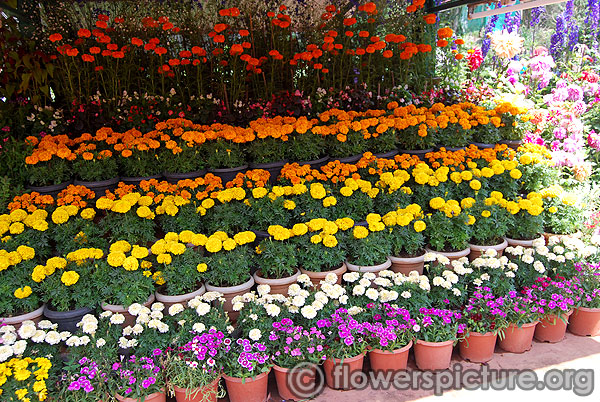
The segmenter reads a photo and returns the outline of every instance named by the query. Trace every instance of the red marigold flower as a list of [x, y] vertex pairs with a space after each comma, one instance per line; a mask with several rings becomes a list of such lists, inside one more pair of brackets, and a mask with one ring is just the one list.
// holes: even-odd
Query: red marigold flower
[[62, 40], [63, 38], [63, 36], [59, 33], [54, 33], [49, 36], [49, 40], [52, 42], [56, 42]]

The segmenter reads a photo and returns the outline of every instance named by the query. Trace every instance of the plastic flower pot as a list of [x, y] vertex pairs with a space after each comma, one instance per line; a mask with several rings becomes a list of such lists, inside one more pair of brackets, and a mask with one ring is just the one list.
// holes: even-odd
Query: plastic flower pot
[[251, 163], [250, 165], [250, 169], [262, 169], [267, 171], [270, 173], [269, 180], [269, 184], [275, 184], [279, 176], [284, 165], [289, 162], [286, 160], [282, 160], [284, 161], [280, 161], [269, 163], [257, 163], [259, 164]]
[[366, 272], [377, 273], [390, 268], [392, 264], [391, 260], [388, 257], [385, 262], [381, 264], [371, 266], [367, 266], [357, 265], [346, 262], [349, 271], [365, 273]]
[[248, 169], [248, 165], [242, 165], [242, 166], [231, 168], [214, 168], [208, 169], [208, 171], [218, 177], [222, 179], [222, 184], [224, 185], [228, 182], [234, 180], [238, 173], [245, 173]]
[[72, 180], [54, 185], [43, 186], [39, 186], [27, 185], [27, 189], [33, 192], [37, 192], [43, 195], [51, 195], [55, 197], [63, 190], [67, 188], [67, 187], [74, 182]]
[[414, 257], [402, 257], [388, 256], [392, 263], [390, 269], [394, 272], [403, 274], [407, 276], [413, 271], [417, 271], [420, 276], [423, 272], [424, 266], [424, 252], [422, 255]]
[[534, 335], [535, 339], [541, 342], [556, 343], [562, 341], [565, 335], [568, 323], [568, 317], [572, 314], [573, 310], [562, 314], [562, 319], [555, 315], [547, 315], [537, 326]]
[[206, 174], [206, 170], [201, 170], [185, 173], [172, 173], [164, 172], [163, 175], [166, 181], [172, 184], [177, 184], [181, 180], [186, 180], [188, 179], [193, 180]]
[[571, 333], [580, 336], [595, 336], [600, 335], [600, 308], [593, 308], [579, 307], [574, 310], [574, 312], [570, 318], [568, 328]]
[[490, 361], [493, 357], [497, 336], [496, 334], [489, 332], [483, 334], [476, 332], [469, 332], [468, 336], [464, 339], [461, 339], [459, 343], [459, 352], [462, 358], [468, 361], [478, 363], [484, 363]]
[[504, 331], [504, 337], [499, 340], [499, 346], [505, 351], [513, 353], [523, 353], [531, 349], [532, 345], [532, 342], [536, 326], [538, 323], [537, 321], [532, 323], [523, 324], [520, 328], [516, 325], [511, 323]]
[[428, 341], [417, 340], [414, 346], [414, 350], [417, 367], [421, 370], [443, 370], [449, 368], [452, 354], [454, 341], [434, 342], [426, 342]]
[[308, 161], [304, 161], [296, 162], [301, 166], [306, 165], [306, 164], [310, 165], [311, 169], [320, 169], [320, 168], [328, 163], [330, 159], [328, 155], [318, 159]]
[[347, 390], [353, 388], [351, 378], [356, 377], [353, 373], [362, 371], [365, 353], [362, 353], [356, 356], [348, 358], [340, 359], [329, 357], [324, 361], [323, 367], [327, 386], [333, 389], [340, 389]]
[[185, 307], [187, 302], [198, 296], [203, 295], [206, 291], [205, 285], [201, 285], [200, 288], [195, 291], [188, 293], [180, 295], [175, 295], [171, 296], [163, 294], [157, 291], [155, 293], [157, 301], [163, 303], [165, 306], [165, 310], [169, 310], [167, 309], [174, 304], [180, 303]]
[[173, 387], [175, 394], [175, 398], [177, 402], [217, 402], [218, 389], [220, 377], [216, 377], [211, 383], [206, 385], [206, 386], [190, 390], [185, 388]]
[[118, 394], [119, 393], [115, 394], [115, 398], [120, 402], [166, 402], [166, 394], [163, 392], [157, 392], [152, 394], [151, 394], [142, 399], [125, 397]]
[[300, 368], [287, 369], [274, 364], [273, 368], [275, 373], [278, 392], [281, 398], [285, 400], [303, 400], [314, 396], [315, 388], [315, 383], [317, 366], [316, 365], [308, 363]]
[[80, 322], [83, 317], [84, 316], [93, 312], [93, 310], [89, 308], [85, 307], [74, 310], [66, 311], [64, 312], [51, 310], [51, 308], [46, 305], [44, 307], [43, 314], [47, 319], [56, 324], [58, 324], [58, 331], [68, 331], [74, 334], [77, 330], [77, 323]]
[[426, 247], [426, 252], [428, 252], [440, 254], [448, 258], [449, 262], [446, 266], [447, 268], [452, 269], [451, 261], [458, 260], [463, 257], [467, 257], [471, 251], [470, 247], [460, 251], [452, 252], [437, 251], [427, 248]]
[[222, 375], [225, 380], [228, 396], [230, 402], [263, 402], [267, 399], [268, 387], [268, 376], [271, 370], [270, 367], [267, 372], [259, 374], [252, 378], [245, 378], [231, 377], [226, 375]]
[[470, 252], [468, 256], [470, 262], [477, 258], [485, 254], [488, 249], [492, 249], [496, 251], [497, 255], [496, 256], [497, 258], [501, 257], [505, 248], [508, 247], [508, 243], [505, 238], [501, 243], [496, 245], [485, 246], [473, 244], [469, 244]]
[[255, 281], [258, 285], [265, 284], [270, 285], [270, 294], [281, 294], [287, 296], [288, 294], [288, 289], [291, 284], [296, 283], [296, 278], [300, 275], [300, 271], [298, 270], [292, 275], [284, 278], [272, 279], [264, 278], [262, 275], [262, 271], [258, 270], [253, 276]]
[[378, 349], [373, 349], [369, 351], [369, 359], [372, 370], [376, 372], [388, 372], [401, 370], [405, 370], [407, 366], [408, 357], [410, 349], [414, 343], [411, 340], [407, 345], [399, 349], [392, 351], [385, 351]]
[[23, 314], [10, 317], [0, 317], [0, 323], [14, 326], [17, 331], [21, 326], [24, 321], [32, 321], [37, 324], [40, 321], [44, 311], [45, 305], [43, 305], [35, 310], [31, 312]]
[[218, 286], [214, 286], [208, 283], [207, 282], [205, 286], [207, 291], [212, 292], [217, 292], [222, 293], [225, 300], [223, 305], [224, 311], [226, 311], [231, 321], [235, 323], [235, 321], [239, 315], [239, 312], [233, 311], [232, 300], [235, 296], [242, 295], [249, 291], [253, 287], [255, 283], [254, 279], [250, 276], [249, 280], [242, 284], [234, 286], [224, 287]]
[[[136, 317], [131, 315], [128, 310], [128, 307], [121, 305], [114, 305], [103, 303], [101, 306], [104, 311], [110, 311], [114, 313], [119, 313], [124, 315], [125, 321], [121, 324], [123, 328], [127, 326], [131, 326], [135, 325]], [[152, 303], [154, 303], [155, 299], [155, 295], [151, 294], [147, 300], [142, 305], [146, 307], [150, 307]]]
[[333, 273], [337, 275], [337, 284], [341, 284], [342, 279], [342, 275], [347, 271], [347, 267], [345, 263], [343, 263], [339, 268], [329, 271], [318, 272], [305, 270], [300, 267], [300, 273], [308, 275], [316, 289], [320, 289], [320, 282], [323, 281], [328, 274]]

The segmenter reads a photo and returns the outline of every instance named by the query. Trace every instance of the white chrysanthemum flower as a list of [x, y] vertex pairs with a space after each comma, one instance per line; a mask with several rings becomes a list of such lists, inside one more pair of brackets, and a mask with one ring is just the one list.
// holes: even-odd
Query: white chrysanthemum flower
[[150, 318], [155, 318], [160, 320], [164, 317], [163, 313], [159, 310], [153, 310], [150, 315], [152, 317]]
[[98, 320], [94, 315], [90, 314], [85, 314], [81, 321], [82, 325], [88, 323], [98, 324]]
[[535, 260], [532, 255], [523, 255], [522, 260], [524, 263], [528, 264], [532, 264]]
[[250, 314], [249, 317], [252, 321], [257, 321], [258, 319], [258, 315], [253, 313], [254, 314]]
[[379, 272], [379, 277], [384, 278], [392, 278], [397, 274], [391, 270], [387, 269]]
[[207, 314], [210, 310], [210, 305], [207, 303], [203, 303], [202, 301], [196, 308], [196, 312], [199, 316], [203, 316]]
[[1, 339], [3, 341], [0, 343], [11, 345], [17, 340], [17, 334], [14, 332], [10, 332], [4, 334]]
[[441, 254], [437, 254], [437, 260], [439, 264], [444, 265], [448, 265], [450, 262], [449, 258]]
[[482, 273], [484, 274], [481, 274], [480, 278], [485, 281], [489, 280], [490, 279], [490, 275], [486, 273]]
[[136, 336], [140, 335], [143, 331], [144, 329], [142, 325], [138, 323], [136, 323], [132, 328], [132, 333], [135, 337]]
[[161, 321], [158, 327], [158, 331], [161, 333], [167, 333], [169, 331], [169, 327], [166, 323], [162, 322]]
[[305, 302], [305, 298], [299, 295], [298, 296], [294, 296], [291, 301], [292, 304], [297, 307], [301, 307], [304, 306]]
[[359, 284], [364, 287], [366, 288], [370, 286], [371, 285], [371, 281], [364, 277], [360, 279]]
[[57, 329], [53, 327], [57, 324], [55, 324], [48, 320], [42, 320], [37, 324], [38, 328], [43, 330], [52, 329]]
[[569, 251], [565, 253], [564, 256], [566, 260], [574, 260], [575, 258], [575, 253], [571, 252], [573, 251]]
[[482, 281], [481, 279], [477, 278], [473, 280], [473, 284], [476, 286], [481, 286], [483, 282]]
[[296, 314], [301, 310], [298, 307], [291, 305], [289, 305], [288, 308], [288, 312], [293, 313], [291, 314]]
[[151, 309], [153, 312], [156, 311], [163, 311], [165, 307], [166, 306], [162, 303], [160, 302], [156, 302], [151, 305]]
[[111, 324], [118, 325], [122, 324], [125, 322], [125, 318], [123, 314], [119, 313], [114, 313], [110, 318], [110, 320]]
[[12, 347], [14, 355], [21, 355], [25, 352], [27, 345], [27, 341], [23, 340], [20, 340], [16, 342], [12, 345]]
[[452, 291], [454, 295], [458, 297], [461, 296], [462, 292], [457, 288], [453, 288]]
[[505, 271], [505, 276], [509, 278], [513, 278], [515, 277], [515, 273], [512, 271], [507, 271], [506, 273]]
[[556, 254], [563, 254], [565, 251], [564, 247], [563, 247], [559, 245], [555, 245], [552, 249], [552, 251]]
[[96, 347], [99, 348], [104, 347], [102, 346], [106, 345], [106, 340], [104, 338], [100, 338], [96, 340]]
[[348, 296], [344, 294], [345, 295], [340, 296], [338, 300], [338, 301], [341, 302], [339, 303], [344, 305], [348, 303]]
[[136, 339], [131, 339], [127, 341], [127, 348], [135, 348], [138, 344], [138, 340]]
[[360, 274], [357, 272], [345, 272], [342, 277], [345, 282], [352, 283], [360, 279]]
[[210, 303], [218, 299], [224, 296], [223, 295], [221, 292], [212, 291], [204, 293], [201, 297], [201, 300], [206, 301], [204, 302]]
[[149, 314], [140, 314], [142, 315], [138, 315], [136, 319], [136, 323], [142, 324], [146, 324], [150, 321], [150, 317]]
[[378, 276], [375, 273], [371, 272], [367, 272], [363, 274], [363, 278], [365, 278], [371, 281], [372, 281]]
[[274, 304], [269, 304], [265, 305], [265, 310], [269, 316], [273, 317], [277, 317], [280, 313], [281, 311], [280, 307]]
[[535, 250], [538, 255], [545, 256], [549, 253], [549, 249], [544, 244], [543, 246], [539, 246], [535, 248]]
[[378, 290], [372, 289], [374, 288], [370, 288], [365, 291], [365, 296], [370, 299], [375, 301], [376, 300], [377, 300], [379, 295], [377, 291]]
[[541, 246], [545, 246], [545, 239], [544, 237], [540, 237], [532, 241], [532, 245], [534, 249], [535, 249]]
[[79, 342], [80, 346], [84, 346], [88, 344], [90, 341], [90, 340], [89, 336], [85, 335], [79, 338]]
[[133, 328], [130, 326], [125, 326], [127, 327], [123, 328], [122, 333], [124, 336], [131, 336], [133, 332]]
[[257, 286], [257, 291], [260, 296], [263, 296], [270, 293], [271, 289], [270, 285], [266, 284], [262, 284]]
[[544, 265], [541, 261], [535, 261], [533, 265], [534, 269], [538, 272], [540, 273], [544, 273], [546, 270], [545, 266]]
[[234, 333], [232, 332], [236, 329], [231, 325], [230, 325], [226, 327], [227, 333], [229, 334]]
[[432, 282], [434, 286], [443, 286], [441, 285], [445, 282], [444, 278], [440, 277], [441, 276], [438, 276], [434, 277]]
[[408, 299], [411, 298], [412, 295], [410, 291], [403, 291], [401, 294], [401, 295], [404, 299]]
[[425, 291], [429, 291], [431, 290], [431, 286], [429, 280], [421, 280], [419, 283], [419, 288]]
[[197, 296], [192, 299], [188, 301], [188, 307], [193, 308], [191, 309], [196, 309], [198, 306], [202, 301], [202, 297], [201, 296]]
[[178, 303], [171, 305], [168, 310], [168, 312], [170, 316], [174, 316], [184, 311], [184, 307], [182, 304]]
[[309, 320], [314, 318], [317, 314], [317, 310], [313, 307], [311, 305], [307, 305], [303, 307], [302, 306], [301, 312], [302, 316]]
[[452, 288], [452, 283], [450, 281], [446, 280], [441, 286], [443, 288], [448, 290]]
[[354, 296], [360, 296], [364, 294], [365, 292], [365, 287], [361, 285], [355, 285], [353, 288], [353, 292], [352, 292]]
[[58, 332], [53, 330], [48, 332], [45, 337], [45, 342], [51, 345], [55, 345], [61, 342], [62, 338]]
[[325, 278], [325, 282], [332, 284], [332, 285], [337, 283], [338, 277], [335, 273], [330, 272], [330, 273], [327, 274]]
[[31, 320], [29, 324], [29, 321], [27, 324], [23, 323], [18, 332], [20, 338], [23, 339], [30, 339], [36, 332], [36, 328], [35, 324]]
[[312, 285], [312, 282], [310, 278], [307, 274], [302, 274], [298, 276], [297, 281], [299, 283], [306, 285]]
[[327, 304], [329, 299], [325, 293], [321, 291], [317, 291], [314, 296], [315, 300], [316, 300], [325, 305], [326, 304]]
[[83, 333], [92, 335], [96, 332], [98, 327], [97, 323], [89, 322], [88, 323], [84, 323], [82, 329]]
[[244, 306], [244, 304], [243, 303], [238, 301], [238, 302], [233, 303], [232, 308], [233, 311], [237, 312], [242, 310]]
[[68, 331], [63, 331], [61, 332], [60, 333], [61, 339], [62, 341], [66, 341], [72, 334]]
[[196, 323], [192, 326], [192, 330], [197, 333], [202, 333], [206, 331], [206, 326], [202, 323]]
[[489, 257], [496, 257], [498, 253], [497, 252], [496, 250], [492, 248], [489, 248], [485, 250], [485, 255]]
[[325, 306], [322, 303], [317, 300], [315, 300], [311, 305], [314, 309], [318, 311], [322, 309]]
[[383, 287], [388, 287], [392, 285], [392, 283], [389, 279], [382, 277], [377, 277], [373, 282], [375, 285]]
[[103, 311], [100, 315], [100, 317], [106, 319], [104, 318], [108, 318], [111, 317], [113, 313], [111, 312], [113, 311], [111, 311], [105, 310], [107, 311]]
[[71, 337], [67, 339], [66, 344], [69, 347], [75, 347], [80, 345], [80, 341], [78, 337], [76, 336], [71, 336]]
[[356, 315], [361, 313], [364, 310], [360, 307], [356, 306], [353, 306], [348, 309], [348, 314], [352, 315]]
[[12, 346], [7, 345], [4, 345], [0, 346], [0, 362], [4, 362], [8, 360], [9, 358], [13, 356], [13, 350]]
[[424, 256], [424, 261], [427, 262], [431, 262], [436, 260], [437, 258], [437, 254], [432, 252], [426, 252]]
[[301, 288], [297, 283], [293, 283], [295, 284], [291, 284], [288, 288], [288, 295], [293, 297], [294, 296], [298, 295], [302, 289]]
[[255, 328], [249, 331], [249, 338], [252, 340], [257, 341], [261, 338], [262, 334], [260, 330]]
[[35, 343], [40, 343], [44, 342], [46, 335], [45, 331], [41, 330], [37, 330], [35, 334], [31, 337], [31, 340]]
[[140, 312], [143, 306], [139, 303], [133, 303], [133, 304], [129, 306], [128, 311], [132, 316], [137, 316]]

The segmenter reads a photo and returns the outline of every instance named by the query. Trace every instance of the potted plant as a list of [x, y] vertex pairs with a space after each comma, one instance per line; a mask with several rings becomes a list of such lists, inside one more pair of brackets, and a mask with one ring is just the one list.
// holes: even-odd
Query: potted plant
[[562, 341], [564, 338], [568, 323], [569, 316], [572, 314], [574, 305], [576, 305], [578, 296], [574, 291], [572, 281], [559, 277], [552, 279], [548, 277], [539, 277], [534, 285], [532, 285], [533, 295], [539, 305], [543, 307], [541, 312], [543, 316], [536, 328], [534, 336], [538, 341], [554, 343]]
[[309, 128], [305, 131], [300, 127], [299, 123], [303, 121], [306, 126], [311, 123], [304, 117], [300, 117], [297, 121], [295, 130], [291, 134], [286, 146], [286, 158], [290, 161], [297, 162], [300, 166], [308, 164], [313, 169], [318, 169], [327, 163], [329, 157], [326, 153], [326, 139], [321, 135], [314, 135]]
[[509, 224], [511, 221], [511, 214], [500, 205], [507, 203], [501, 192], [493, 191], [489, 197], [477, 202], [467, 210], [470, 215], [474, 217], [475, 221], [471, 226], [471, 239], [469, 243], [470, 252], [468, 256], [471, 261], [485, 253], [489, 249], [494, 249], [498, 256], [502, 256], [503, 250], [508, 246], [508, 242], [503, 237], [507, 233]]
[[111, 242], [119, 240], [125, 240], [132, 244], [143, 244], [151, 242], [155, 239], [155, 224], [154, 222], [155, 214], [149, 207], [153, 202], [152, 197], [144, 196], [137, 192], [130, 192], [114, 200], [107, 197], [101, 197], [96, 202], [96, 209], [104, 211], [105, 215], [100, 222], [101, 227], [108, 233], [108, 237]]
[[461, 320], [465, 325], [465, 337], [459, 341], [459, 351], [462, 358], [469, 361], [479, 363], [485, 363], [492, 359], [497, 338], [499, 332], [503, 331], [508, 325], [504, 308], [504, 298], [495, 296], [489, 287], [483, 286], [475, 289], [464, 308]]
[[64, 364], [63, 370], [67, 379], [60, 382], [65, 385], [60, 388], [58, 393], [61, 401], [70, 402], [78, 402], [85, 398], [89, 398], [100, 401], [106, 398], [108, 394], [108, 389], [107, 385], [110, 372], [110, 368], [101, 361], [97, 361], [86, 356], [76, 358], [72, 358]]
[[425, 220], [427, 227], [425, 232], [428, 239], [430, 248], [426, 250], [444, 255], [451, 261], [456, 260], [469, 254], [470, 250], [468, 245], [468, 241], [471, 237], [471, 233], [472, 229], [469, 223], [473, 223], [462, 209], [456, 200], [450, 200], [446, 201], [440, 197], [436, 197], [430, 200], [429, 205], [433, 212], [427, 215]]
[[250, 339], [240, 338], [232, 342], [230, 351], [224, 361], [223, 377], [224, 377], [230, 402], [261, 402], [265, 400], [267, 396], [268, 376], [271, 370], [272, 363], [265, 344]]
[[343, 308], [338, 308], [330, 317], [323, 321], [318, 327], [327, 327], [326, 340], [327, 347], [326, 352], [327, 358], [324, 363], [324, 368], [327, 387], [328, 386], [333, 389], [351, 389], [353, 385], [349, 383], [349, 378], [354, 372], [362, 370], [366, 347], [366, 342], [368, 335], [367, 325], [354, 319], [347, 309]]
[[82, 208], [77, 215], [70, 216], [66, 210], [68, 208], [73, 208], [78, 209], [74, 206], [60, 206], [51, 214], [54, 225], [50, 231], [51, 238], [55, 245], [55, 249], [58, 254], [63, 255], [76, 250], [80, 248], [87, 247], [106, 249], [108, 245], [103, 227], [94, 222], [96, 211], [94, 208]]
[[[327, 144], [327, 152], [332, 160], [337, 160], [342, 163], [355, 163], [361, 158], [363, 153], [368, 150], [368, 143], [362, 130], [362, 126], [360, 121], [348, 122], [350, 121], [343, 121], [337, 126], [333, 126], [337, 129], [334, 135], [330, 134], [325, 136]], [[316, 126], [312, 128], [313, 134], [320, 135], [324, 129], [330, 132], [329, 127], [323, 126]]]
[[536, 300], [532, 295], [532, 289], [528, 289], [519, 294], [515, 291], [510, 291], [504, 298], [504, 310], [506, 314], [507, 327], [503, 333], [499, 334], [499, 345], [503, 350], [513, 353], [523, 353], [527, 351], [531, 348], [535, 329], [541, 317], [539, 311], [541, 307], [537, 304]]
[[40, 279], [41, 292], [46, 303], [43, 315], [53, 322], [57, 323], [61, 331], [75, 332], [76, 325], [84, 315], [90, 313], [100, 302], [99, 284], [93, 280], [95, 268], [104, 254], [102, 250], [83, 248], [67, 254], [66, 258], [55, 257], [48, 260], [45, 266], [39, 265], [34, 270], [33, 275]]
[[465, 332], [465, 325], [458, 322], [462, 317], [461, 313], [452, 310], [442, 309], [436, 309], [420, 308], [419, 315], [415, 318], [416, 323], [412, 330], [415, 332], [416, 341], [414, 348], [416, 363], [418, 368], [422, 370], [443, 370], [449, 367], [454, 342]]
[[342, 244], [335, 235], [339, 229], [337, 225], [333, 222], [328, 221], [319, 232], [312, 235], [308, 234], [308, 225], [300, 223], [293, 226], [292, 230], [296, 236], [291, 239], [297, 251], [296, 256], [301, 273], [309, 276], [314, 286], [320, 288], [320, 283], [329, 273], [333, 273], [337, 275], [338, 279], [337, 283], [341, 283], [342, 276], [347, 270], [345, 263], [346, 256], [346, 252]]
[[157, 154], [159, 162], [162, 168], [163, 175], [169, 183], [177, 183], [179, 180], [192, 179], [202, 176], [207, 172], [204, 169], [205, 165], [204, 158], [204, 146], [193, 142], [177, 141], [169, 139]]
[[127, 144], [117, 144], [113, 147], [121, 153], [118, 159], [119, 169], [121, 173], [121, 181], [127, 184], [139, 185], [141, 181], [160, 178], [162, 174], [162, 169], [160, 163], [157, 163], [156, 149], [150, 146], [160, 146], [159, 142], [149, 138], [137, 143]]
[[436, 137], [438, 129], [437, 127], [430, 127], [424, 123], [418, 124], [417, 118], [409, 118], [409, 122], [414, 123], [398, 131], [397, 135], [398, 139], [398, 147], [400, 153], [406, 153], [419, 156], [423, 156], [427, 153], [433, 151], [433, 147], [438, 141]]
[[109, 378], [109, 386], [115, 390], [115, 398], [120, 402], [166, 402], [166, 395], [164, 391], [164, 380], [161, 366], [155, 358], [151, 357], [132, 355], [128, 357], [122, 356], [120, 360], [112, 365], [112, 374]]
[[377, 220], [376, 215], [369, 224], [369, 228], [362, 226], [355, 226], [351, 233], [347, 233], [345, 237], [345, 248], [347, 251], [347, 260], [346, 265], [350, 271], [363, 272], [378, 272], [387, 269], [391, 266], [391, 262], [388, 257], [391, 253], [391, 245], [389, 233], [383, 222]]
[[289, 133], [283, 132], [281, 133], [277, 132], [284, 128], [277, 124], [277, 128], [273, 130], [279, 137], [266, 134], [270, 131], [267, 127], [261, 127], [265, 125], [268, 126], [270, 122], [265, 122], [262, 118], [249, 124], [252, 126], [259, 127], [257, 130], [257, 138], [249, 143], [247, 148], [251, 160], [250, 169], [262, 169], [267, 170], [270, 174], [270, 182], [275, 184], [283, 166], [287, 163], [286, 156], [286, 149]]
[[507, 234], [507, 241], [509, 245], [514, 246], [520, 245], [526, 247], [532, 247], [532, 241], [541, 236], [543, 229], [544, 221], [542, 213], [544, 209], [543, 206], [543, 201], [541, 197], [538, 193], [529, 193], [526, 199], [521, 198], [516, 201], [508, 201], [506, 208], [512, 215], [512, 217]]
[[206, 144], [206, 163], [209, 171], [222, 179], [224, 184], [234, 179], [239, 172], [244, 172], [249, 167], [246, 163], [241, 143], [225, 140], [220, 138]]
[[176, 347], [167, 349], [167, 357], [165, 363], [165, 374], [167, 379], [167, 387], [170, 393], [179, 402], [188, 402], [211, 401], [216, 402], [219, 392], [219, 383], [223, 367], [222, 361], [231, 348], [231, 339], [226, 337], [224, 333], [213, 328], [201, 333], [193, 332], [193, 338], [188, 342]]
[[100, 296], [103, 302], [102, 309], [106, 311], [122, 314], [124, 318], [123, 326], [135, 324], [135, 317], [129, 314], [128, 309], [133, 303], [140, 303], [148, 307], [154, 300], [155, 279], [159, 276], [152, 272], [152, 264], [148, 259], [149, 253], [147, 248], [136, 245], [131, 245], [126, 241], [122, 240], [111, 244], [106, 260], [99, 261], [93, 277], [98, 286]]
[[477, 119], [479, 124], [471, 128], [473, 144], [481, 149], [492, 148], [503, 139], [498, 126], [501, 124], [501, 119], [495, 116], [493, 117], [481, 116]]
[[425, 249], [424, 251], [425, 239], [423, 232], [426, 228], [426, 224], [423, 220], [419, 219], [422, 215], [421, 208], [416, 204], [411, 204], [407, 208], [390, 212], [382, 217], [386, 226], [391, 227], [390, 236], [392, 246], [389, 258], [391, 261], [391, 270], [402, 274], [407, 275], [412, 271], [417, 271], [421, 275], [423, 272]]
[[155, 270], [159, 270], [165, 282], [156, 292], [156, 296], [158, 301], [163, 303], [167, 309], [173, 304], [178, 303], [184, 303], [205, 292], [205, 288], [201, 281], [207, 269], [206, 258], [202, 257], [200, 253], [192, 248], [186, 247], [185, 243], [181, 242], [177, 233], [170, 232], [153, 244], [151, 250], [153, 255], [152, 264]]
[[[315, 327], [307, 328], [297, 325], [289, 318], [285, 318], [280, 321], [274, 322], [269, 336], [268, 347], [272, 354], [272, 359], [279, 395], [284, 399], [302, 400], [314, 396], [315, 389], [311, 389], [310, 384], [314, 385], [317, 365], [326, 359], [325, 352], [325, 335]], [[301, 390], [296, 386], [301, 384]]]
[[249, 227], [257, 231], [266, 232], [270, 225], [276, 225], [287, 226], [291, 217], [289, 211], [295, 209], [295, 203], [291, 200], [285, 200], [283, 187], [276, 186], [271, 189], [264, 187], [256, 187], [252, 189], [251, 196], [247, 197], [247, 210], [246, 214], [249, 215]]
[[[49, 375], [53, 367], [52, 362], [46, 357], [16, 357], [3, 364], [6, 369], [6, 373], [4, 377], [6, 380], [2, 386], [3, 395], [22, 395], [32, 401], [42, 401], [46, 399], [48, 395], [48, 388], [55, 378], [49, 379]], [[29, 371], [37, 373], [37, 377], [31, 375], [24, 379], [22, 378], [22, 374], [18, 368], [24, 366]]]
[[579, 271], [577, 276], [573, 278], [579, 289], [580, 296], [580, 300], [571, 317], [568, 328], [571, 333], [581, 336], [596, 336], [600, 331], [600, 277], [598, 273], [598, 265], [589, 263], [591, 264], [576, 264]]
[[553, 197], [549, 197], [545, 198], [545, 208], [543, 212], [544, 224], [544, 236], [547, 242], [552, 235], [576, 235], [583, 223], [584, 209], [581, 204], [581, 200], [578, 200], [574, 194], [565, 193], [557, 189], [549, 191], [552, 193], [555, 191], [560, 193]]
[[[38, 285], [32, 277], [36, 264], [34, 260], [35, 254], [35, 250], [28, 246], [20, 245], [16, 250], [9, 253], [5, 250], [0, 251], [0, 265], [5, 268], [0, 272], [0, 290], [4, 296], [0, 302], [0, 323], [14, 326], [17, 330], [23, 322], [29, 320], [38, 322], [42, 315], [44, 308]], [[11, 258], [17, 257], [17, 260], [10, 261]]]
[[99, 196], [104, 194], [105, 190], [111, 190], [115, 188], [119, 181], [117, 158], [113, 157], [112, 151], [108, 149], [102, 150], [86, 150], [79, 154], [72, 162], [73, 170], [77, 174], [77, 178], [74, 183], [76, 185], [82, 185], [94, 191]]
[[25, 166], [30, 189], [41, 194], [49, 194], [55, 196], [62, 190], [72, 183], [71, 171], [71, 160], [75, 159], [76, 155], [68, 148], [64, 144], [60, 144], [61, 146], [57, 147], [55, 152], [51, 151], [52, 148], [44, 149], [37, 148], [32, 150], [31, 154], [25, 158]]
[[369, 360], [373, 371], [388, 372], [402, 370], [406, 369], [409, 351], [413, 344], [412, 339], [413, 335], [412, 330], [415, 323], [407, 309], [393, 307], [384, 302], [378, 309], [371, 310], [373, 317], [372, 327], [368, 328], [367, 343], [370, 347], [369, 354]]
[[262, 240], [257, 247], [255, 261], [258, 269], [253, 276], [256, 283], [269, 285], [273, 294], [277, 293], [287, 295], [288, 286], [295, 282], [300, 273], [297, 267], [296, 251], [293, 243], [287, 239], [293, 234], [290, 230], [278, 225], [271, 225], [268, 232], [272, 237]]
[[[357, 179], [349, 177], [343, 181], [344, 186], [332, 191], [332, 198], [328, 197], [323, 198], [323, 207], [327, 208], [332, 207], [328, 216], [332, 219], [337, 219], [350, 218], [356, 221], [364, 220], [367, 215], [373, 212], [374, 208], [374, 199], [379, 193], [379, 189], [373, 186], [371, 182], [361, 179]], [[331, 202], [335, 199], [335, 203]]]

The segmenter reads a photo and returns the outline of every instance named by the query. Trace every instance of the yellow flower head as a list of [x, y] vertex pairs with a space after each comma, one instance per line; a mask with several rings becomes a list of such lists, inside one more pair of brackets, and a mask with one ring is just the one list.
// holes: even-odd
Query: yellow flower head
[[24, 286], [26, 287], [19, 288], [14, 291], [14, 296], [19, 299], [23, 299], [26, 298], [32, 294], [32, 290], [30, 286]]
[[362, 239], [368, 236], [369, 232], [369, 231], [366, 227], [360, 226], [355, 226], [353, 232], [353, 234], [354, 238], [358, 239]]
[[64, 271], [61, 277], [61, 281], [66, 287], [71, 286], [77, 283], [80, 277], [80, 276], [77, 272], [73, 271]]

